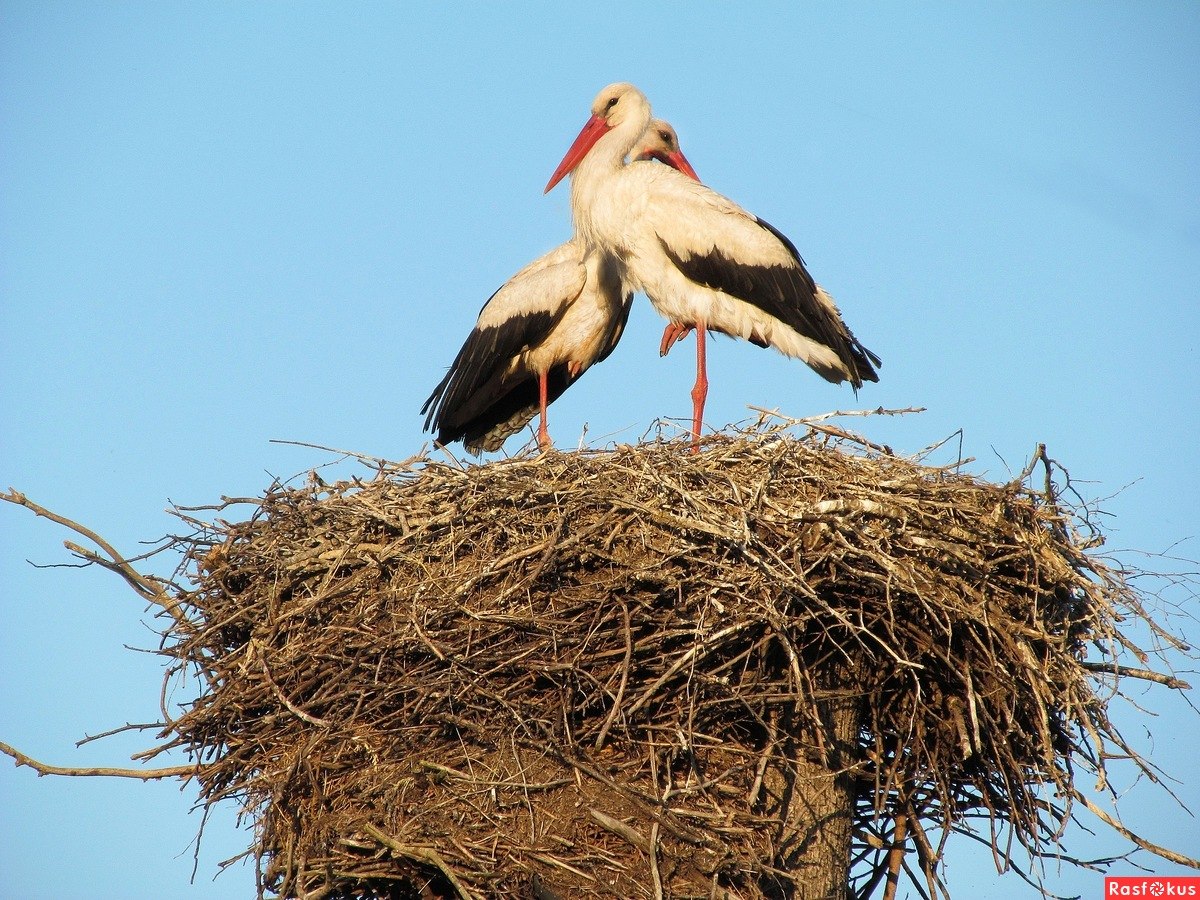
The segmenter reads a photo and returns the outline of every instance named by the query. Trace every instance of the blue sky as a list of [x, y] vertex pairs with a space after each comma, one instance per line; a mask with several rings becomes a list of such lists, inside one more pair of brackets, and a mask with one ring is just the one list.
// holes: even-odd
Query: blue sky
[[[1005, 480], [1043, 440], [1091, 498], [1103, 498], [1111, 548], [1200, 557], [1195, 442], [1200, 432], [1200, 313], [1200, 6], [1190, 3], [823, 4], [337, 5], [0, 2], [0, 482], [94, 528], [128, 553], [178, 527], [163, 508], [260, 493], [268, 483], [330, 461], [328, 454], [269, 441], [305, 441], [401, 460], [423, 446], [419, 407], [457, 351], [484, 299], [518, 267], [570, 236], [567, 190], [540, 192], [605, 83], [632, 80], [674, 126], [702, 179], [790, 235], [861, 341], [884, 358], [881, 382], [854, 396], [779, 355], [720, 338], [710, 343], [709, 425], [744, 421], [749, 403], [799, 417], [844, 408], [927, 406], [924, 415], [848, 423], [909, 453], [958, 431], [976, 473]], [[106, 572], [28, 565], [68, 561], [61, 529], [9, 505], [0, 509], [0, 738], [51, 764], [120, 765], [151, 741], [127, 736], [74, 748], [83, 735], [157, 718], [160, 672], [154, 636], [139, 602]], [[216, 898], [253, 894], [253, 875], [241, 865], [212, 881], [217, 862], [245, 848], [231, 809], [212, 816], [191, 886], [194, 791], [172, 784], [45, 778], [0, 763], [0, 895]], [[687, 426], [694, 357], [690, 340], [659, 360], [660, 320], [640, 297], [621, 346], [551, 408], [550, 430], [560, 447], [634, 441], [665, 417], [668, 431]], [[1180, 702], [1152, 691], [1137, 699], [1158, 718], [1121, 710], [1127, 736], [1177, 779], [1176, 794], [1200, 811], [1196, 715]], [[1200, 848], [1200, 828], [1151, 783], [1134, 784], [1120, 807], [1129, 824], [1183, 851]], [[1024, 888], [964, 841], [950, 844], [949, 877], [967, 896], [1009, 898]], [[1196, 640], [1194, 589], [1166, 586], [1174, 624]], [[1099, 897], [1099, 875], [1051, 870], [1050, 888]], [[1074, 828], [1067, 847], [1082, 857], [1109, 853], [1122, 844]], [[1139, 556], [1148, 567], [1186, 569], [1188, 564]]]

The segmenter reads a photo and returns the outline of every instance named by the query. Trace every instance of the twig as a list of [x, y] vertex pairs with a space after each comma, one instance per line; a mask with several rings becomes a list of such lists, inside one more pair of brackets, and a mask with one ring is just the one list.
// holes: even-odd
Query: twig
[[593, 749], [600, 750], [609, 730], [621, 709], [628, 678], [630, 662], [633, 653], [630, 619], [628, 606], [624, 601], [621, 605], [625, 640], [625, 655], [622, 665], [620, 681], [612, 706], [598, 734]]
[[75, 743], [75, 747], [81, 747], [88, 743], [123, 732], [134, 730], [140, 731], [145, 730], [160, 729], [165, 727], [165, 723], [161, 722], [153, 723], [136, 724], [130, 723], [93, 735], [86, 735]]
[[1144, 669], [1130, 667], [1113, 663], [1101, 663], [1085, 661], [1079, 661], [1079, 665], [1086, 670], [1099, 673], [1110, 674], [1158, 683], [1179, 690], [1190, 690], [1190, 684], [1176, 677]]
[[115, 548], [92, 530], [72, 520], [57, 514], [28, 499], [26, 495], [11, 488], [8, 492], [0, 493], [0, 499], [28, 508], [37, 516], [46, 518], [79, 534], [91, 541], [109, 556], [108, 560], [71, 542], [64, 542], [66, 547], [84, 558], [120, 575], [143, 598], [163, 608], [180, 624], [186, 624], [186, 617], [174, 598], [135, 570]]
[[476, 895], [465, 886], [436, 850], [431, 847], [406, 846], [369, 822], [362, 826], [364, 832], [384, 846], [401, 856], [415, 861], [433, 865], [443, 874], [462, 900], [476, 900]]
[[651, 826], [649, 857], [654, 900], [663, 900], [664, 894], [658, 859], [659, 839], [659, 823], [656, 819]]
[[200, 765], [191, 765], [142, 770], [136, 769], [105, 767], [67, 767], [50, 765], [38, 761], [21, 752], [4, 742], [0, 742], [0, 751], [12, 758], [17, 766], [26, 766], [32, 768], [41, 776], [48, 775], [98, 777], [122, 777], [133, 778], [145, 781], [166, 778], [182, 777], [191, 778], [199, 773]]
[[267, 682], [273, 689], [277, 697], [289, 711], [307, 723], [320, 728], [331, 728], [331, 723], [324, 719], [313, 716], [291, 703], [282, 690], [272, 677], [265, 658], [260, 658], [260, 664], [261, 670]]
[[[631, 826], [593, 808], [588, 808], [589, 815], [601, 826], [622, 838], [632, 845], [650, 854], [652, 842]], [[654, 829], [651, 834], [656, 837], [657, 823], [654, 823]]]
[[795, 418], [784, 415], [775, 410], [771, 410], [761, 407], [748, 404], [748, 408], [763, 415], [796, 424], [809, 425], [840, 417], [862, 417], [880, 415], [892, 416], [921, 413], [926, 411], [926, 407], [914, 407], [891, 409], [880, 407], [875, 409], [859, 410], [844, 410], [833, 411], [809, 417]]
[[714, 634], [705, 636], [702, 641], [696, 643], [676, 660], [630, 707], [626, 712], [626, 718], [632, 718], [636, 712], [649, 701], [662, 685], [681, 670], [694, 656], [708, 652], [721, 640], [747, 627], [747, 623], [739, 623], [725, 628]]
[[1081, 803], [1091, 812], [1119, 833], [1141, 848], [1171, 862], [1196, 869], [1200, 869], [1200, 859], [1196, 859], [1160, 846], [1145, 839], [1125, 826], [1093, 803], [1077, 789], [1072, 789], [1072, 795], [1075, 800]]
[[770, 416], [795, 425], [801, 425], [815, 431], [858, 444], [890, 457], [893, 453], [890, 447], [871, 441], [865, 437], [837, 427], [820, 423], [830, 418], [849, 416], [898, 415], [923, 412], [926, 408], [885, 409], [881, 407], [874, 410], [850, 411], [837, 411], [801, 419], [792, 418], [771, 410], [751, 405], [750, 408], [766, 416]]
[[1038, 443], [1033, 454], [1027, 464], [1019, 474], [1009, 482], [1009, 486], [1016, 486], [1024, 484], [1031, 475], [1038, 462], [1044, 460], [1049, 467], [1049, 462], [1046, 452], [1046, 445], [1043, 443]]
[[379, 470], [394, 470], [401, 471], [409, 469], [415, 463], [422, 461], [427, 457], [422, 453], [417, 453], [401, 461], [393, 461], [382, 458], [356, 452], [303, 441], [280, 439], [270, 439], [269, 443], [304, 447], [337, 454], [372, 464]]

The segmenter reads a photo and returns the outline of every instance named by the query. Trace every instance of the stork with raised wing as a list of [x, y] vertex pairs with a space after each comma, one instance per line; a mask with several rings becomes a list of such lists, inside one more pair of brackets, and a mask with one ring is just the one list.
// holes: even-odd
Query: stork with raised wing
[[624, 279], [631, 288], [643, 291], [668, 323], [659, 350], [665, 355], [673, 343], [694, 329], [697, 337], [697, 376], [693, 391], [693, 447], [698, 442], [708, 387], [705, 334], [712, 330], [801, 359], [829, 382], [849, 381], [856, 391], [864, 381], [878, 381], [879, 358], [855, 339], [831, 297], [814, 282], [794, 244], [777, 229], [706, 186], [662, 166], [625, 166], [624, 162], [651, 120], [651, 107], [644, 95], [630, 83], [616, 83], [601, 90], [592, 107], [591, 115], [546, 186], [547, 193], [570, 172], [572, 207], [577, 239], [620, 262]]
[[[552, 446], [547, 424], [547, 407], [593, 364], [604, 360], [616, 346], [628, 317], [633, 292], [623, 284], [619, 265], [605, 253], [591, 249], [574, 238], [521, 269], [486, 301], [473, 328], [446, 374], [422, 406], [426, 430], [437, 430], [436, 441], [445, 445], [461, 439], [469, 452], [497, 451], [508, 437], [520, 431], [540, 412], [537, 442], [543, 450]], [[695, 173], [679, 148], [675, 132], [667, 122], [651, 122], [629, 147], [635, 159], [658, 159], [667, 166], [646, 162], [630, 163], [635, 168], [676, 168], [694, 179]]]

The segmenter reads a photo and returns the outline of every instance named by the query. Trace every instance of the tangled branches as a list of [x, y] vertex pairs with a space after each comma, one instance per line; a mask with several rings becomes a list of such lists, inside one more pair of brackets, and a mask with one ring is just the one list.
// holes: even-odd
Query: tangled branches
[[[921, 895], [943, 893], [938, 870], [946, 836], [982, 823], [999, 855], [1018, 843], [1033, 858], [1052, 853], [1078, 802], [1077, 768], [1102, 777], [1114, 752], [1149, 770], [1109, 720], [1106, 702], [1124, 677], [1187, 687], [1170, 676], [1124, 665], [1129, 655], [1149, 659], [1117, 626], [1129, 617], [1151, 622], [1135, 589], [1089, 550], [1096, 540], [1084, 517], [1058, 499], [1044, 453], [1012, 484], [991, 484], [814, 432], [802, 439], [770, 429], [715, 437], [695, 456], [670, 443], [518, 459], [464, 469], [423, 459], [402, 467], [383, 465], [374, 480], [272, 488], [242, 523], [201, 522], [185, 548], [188, 585], [161, 589], [173, 616], [163, 645], [175, 675], [198, 673], [205, 688], [167, 728], [162, 746], [190, 753], [206, 804], [236, 797], [255, 816], [261, 892], [287, 897], [796, 897], [892, 895], [905, 876]], [[1039, 461], [1048, 473], [1044, 490], [1025, 484]], [[1157, 853], [1191, 861], [1132, 836]]]

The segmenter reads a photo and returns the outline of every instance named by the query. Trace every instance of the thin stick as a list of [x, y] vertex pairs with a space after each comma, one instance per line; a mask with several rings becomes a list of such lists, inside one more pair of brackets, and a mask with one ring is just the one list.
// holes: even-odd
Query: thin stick
[[896, 409], [889, 409], [881, 407], [867, 410], [839, 410], [808, 417], [796, 418], [783, 415], [776, 410], [772, 410], [749, 404], [748, 408], [763, 415], [796, 424], [810, 425], [833, 418], [844, 417], [862, 417], [878, 415], [886, 415], [891, 416], [922, 413], [926, 411], [926, 407], [912, 407]]
[[630, 662], [632, 657], [632, 643], [631, 626], [628, 605], [622, 602], [622, 611], [625, 641], [625, 653], [619, 686], [611, 708], [599, 732], [594, 745], [596, 751], [601, 748], [609, 730], [620, 710], [628, 680]]
[[352, 451], [301, 441], [281, 439], [270, 439], [269, 443], [297, 446], [320, 450], [370, 463], [381, 469], [407, 469], [414, 463], [421, 461], [426, 458], [423, 453], [415, 454], [402, 461], [391, 461], [381, 457], [377, 457]]
[[[599, 824], [607, 830], [619, 836], [632, 845], [648, 853], [652, 851], [652, 842], [631, 826], [605, 814], [594, 808], [588, 808], [589, 815]], [[657, 822], [652, 833], [656, 838]]]
[[97, 777], [122, 777], [133, 778], [145, 781], [166, 778], [183, 777], [188, 778], [197, 775], [200, 767], [196, 765], [179, 766], [154, 769], [135, 769], [108, 767], [67, 767], [50, 765], [38, 761], [21, 752], [4, 742], [0, 742], [0, 751], [13, 759], [18, 767], [25, 766], [33, 769], [41, 776], [49, 775]]
[[1030, 477], [1039, 460], [1048, 462], [1045, 443], [1038, 443], [1034, 453], [1025, 467], [1009, 484], [1014, 486], [1022, 484]]
[[308, 713], [291, 703], [270, 674], [265, 658], [261, 658], [260, 663], [263, 674], [268, 683], [273, 689], [277, 697], [290, 712], [309, 724], [322, 728], [329, 728], [330, 724], [327, 720], [319, 718]]
[[454, 889], [463, 900], [476, 900], [476, 896], [462, 883], [438, 852], [431, 847], [421, 847], [405, 845], [370, 823], [362, 825], [364, 831], [381, 844], [399, 855], [412, 860], [433, 865], [443, 874]]
[[1123, 825], [1092, 802], [1078, 790], [1073, 790], [1072, 794], [1075, 800], [1082, 803], [1087, 809], [1119, 833], [1134, 843], [1139, 847], [1169, 861], [1196, 869], [1200, 869], [1200, 859], [1195, 859], [1155, 844], [1143, 838]]
[[747, 627], [749, 623], [740, 623], [728, 627], [714, 634], [705, 636], [702, 643], [696, 643], [685, 653], [680, 656], [631, 706], [626, 712], [626, 717], [630, 718], [650, 700], [660, 687], [676, 674], [696, 655], [712, 650], [720, 640]]
[[175, 599], [135, 570], [128, 562], [112, 545], [90, 529], [72, 520], [57, 514], [28, 499], [26, 495], [11, 488], [8, 492], [0, 493], [0, 499], [28, 508], [37, 516], [46, 518], [79, 534], [96, 544], [110, 558], [106, 559], [71, 542], [64, 542], [67, 549], [120, 575], [145, 599], [163, 608], [180, 624], [186, 624], [186, 617]]
[[1176, 689], [1186, 690], [1191, 688], [1189, 683], [1175, 677], [1144, 669], [1129, 667], [1113, 663], [1100, 663], [1084, 661], [1080, 661], [1078, 665], [1089, 671], [1155, 682]]
[[129, 723], [94, 735], [89, 735], [85, 734], [84, 738], [76, 741], [75, 746], [81, 748], [84, 744], [127, 731], [136, 730], [144, 730], [161, 729], [166, 727], [166, 723], [162, 722], [138, 724]]
[[659, 823], [656, 819], [651, 826], [649, 857], [654, 900], [663, 900], [664, 895], [662, 881], [658, 859], [659, 837]]

